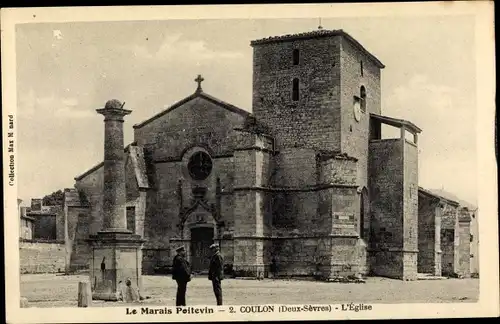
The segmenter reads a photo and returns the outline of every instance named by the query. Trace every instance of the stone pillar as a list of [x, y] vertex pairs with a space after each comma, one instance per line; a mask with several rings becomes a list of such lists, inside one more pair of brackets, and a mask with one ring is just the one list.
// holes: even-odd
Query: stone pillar
[[372, 248], [370, 254], [372, 272], [376, 275], [405, 280], [417, 280], [418, 232], [418, 151], [417, 146], [406, 141], [403, 136], [403, 128], [401, 128], [401, 139], [395, 140], [394, 139], [371, 141], [369, 147], [369, 159], [370, 189], [372, 220], [372, 231], [371, 242]]
[[253, 133], [242, 132], [237, 135], [238, 143], [234, 153], [234, 167], [235, 171], [234, 190], [234, 259], [233, 265], [236, 276], [247, 277], [265, 277], [267, 259], [265, 255], [266, 238], [269, 234], [269, 215], [267, 215], [266, 207], [269, 203], [269, 194], [264, 188], [268, 186], [269, 172], [269, 154], [267, 145], [263, 138]]
[[127, 224], [126, 220], [125, 169], [123, 135], [123, 117], [131, 113], [131, 110], [123, 110], [123, 104], [116, 100], [111, 100], [106, 103], [105, 107], [95, 110], [100, 114], [104, 115], [105, 130], [104, 151], [104, 167], [103, 206], [102, 212], [103, 220], [103, 227], [96, 235], [92, 235], [89, 240], [91, 245], [90, 278], [93, 299], [115, 301], [120, 299], [120, 293], [126, 280], [130, 278], [133, 288], [141, 290], [142, 286], [141, 276], [142, 248], [143, 241], [140, 235], [134, 234], [126, 228]]
[[430, 195], [425, 191], [419, 191], [418, 196], [418, 253], [417, 268], [419, 273], [424, 273], [431, 274], [435, 276], [441, 276], [441, 211], [442, 205], [439, 199]]
[[458, 231], [459, 227], [458, 220], [458, 206], [450, 203], [444, 203], [442, 211], [441, 234], [441, 242], [442, 259], [441, 263], [442, 271], [442, 275], [448, 276], [452, 276], [457, 273], [458, 257]]
[[470, 277], [470, 259], [471, 251], [470, 247], [471, 237], [470, 225], [471, 221], [471, 217], [469, 211], [465, 208], [461, 208], [458, 213], [458, 232], [459, 230], [458, 239], [458, 266], [457, 273], [461, 276], [468, 278]]
[[124, 110], [120, 102], [115, 100], [111, 100], [106, 103], [105, 108], [95, 110], [100, 114], [104, 115], [105, 130], [104, 139], [104, 178], [103, 201], [103, 226], [102, 231], [111, 232], [128, 232], [125, 213], [125, 163], [123, 129], [124, 116], [130, 114], [131, 110]]

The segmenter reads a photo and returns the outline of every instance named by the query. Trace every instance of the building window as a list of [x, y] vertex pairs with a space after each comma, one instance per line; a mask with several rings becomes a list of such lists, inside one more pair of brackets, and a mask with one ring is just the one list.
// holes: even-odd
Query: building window
[[187, 166], [189, 173], [193, 179], [198, 180], [205, 180], [210, 174], [212, 170], [212, 165], [213, 167], [212, 161], [209, 155], [202, 151], [200, 151], [193, 154], [190, 159]]
[[363, 61], [360, 61], [360, 73], [362, 77], [364, 76]]
[[299, 80], [300, 79], [296, 78], [294, 79], [293, 80], [292, 98], [293, 101], [298, 101], [299, 99]]
[[366, 90], [364, 86], [361, 86], [360, 91], [360, 102], [361, 110], [364, 114], [366, 111]]
[[299, 65], [300, 58], [299, 49], [294, 49], [292, 54], [293, 58], [293, 65]]

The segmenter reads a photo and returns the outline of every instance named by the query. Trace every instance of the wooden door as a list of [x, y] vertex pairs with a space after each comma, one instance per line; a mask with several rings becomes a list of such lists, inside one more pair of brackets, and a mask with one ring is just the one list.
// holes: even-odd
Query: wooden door
[[213, 241], [213, 228], [205, 227], [199, 228], [193, 228], [191, 231], [191, 253], [192, 271], [207, 271], [209, 267], [210, 255], [211, 257], [209, 248]]

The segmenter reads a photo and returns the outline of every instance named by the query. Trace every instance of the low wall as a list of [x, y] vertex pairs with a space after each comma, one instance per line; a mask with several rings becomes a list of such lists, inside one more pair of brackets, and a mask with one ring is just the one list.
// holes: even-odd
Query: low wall
[[66, 252], [65, 249], [64, 242], [56, 241], [21, 240], [19, 245], [20, 259], [20, 273], [50, 273], [65, 272], [65, 267]]

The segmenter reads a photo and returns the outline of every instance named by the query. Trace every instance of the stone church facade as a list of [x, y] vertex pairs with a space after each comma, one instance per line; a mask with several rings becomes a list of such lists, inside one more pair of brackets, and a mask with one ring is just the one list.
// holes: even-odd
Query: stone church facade
[[[142, 252], [143, 273], [152, 273], [155, 267], [170, 264], [174, 247], [184, 244], [194, 271], [205, 271], [208, 266], [208, 245], [219, 242], [226, 263], [232, 267], [236, 276], [268, 276], [271, 261], [275, 260], [281, 275], [309, 275], [325, 278], [362, 274], [372, 274], [408, 280], [416, 280], [419, 270], [441, 275], [441, 236], [435, 234], [433, 244], [419, 243], [419, 229], [424, 221], [433, 233], [440, 233], [436, 220], [442, 216], [434, 209], [420, 206], [419, 196], [425, 194], [418, 186], [418, 134], [422, 131], [411, 122], [382, 115], [380, 75], [384, 65], [358, 42], [342, 30], [320, 30], [307, 33], [274, 37], [253, 41], [253, 101], [251, 113], [213, 97], [202, 90], [201, 78], [197, 77], [198, 87], [193, 94], [134, 127], [134, 142], [126, 147], [126, 204], [128, 228], [146, 240]], [[64, 207], [66, 244], [70, 247], [69, 265], [74, 269], [87, 267], [89, 250], [86, 238], [100, 230], [102, 222], [103, 163], [75, 178], [75, 189], [66, 190]], [[399, 138], [381, 139], [381, 124], [387, 124], [400, 129]], [[427, 217], [419, 216], [419, 210], [427, 210]], [[436, 204], [436, 198], [429, 198], [428, 204]]]

